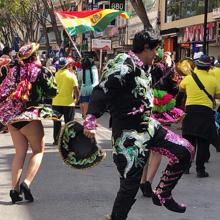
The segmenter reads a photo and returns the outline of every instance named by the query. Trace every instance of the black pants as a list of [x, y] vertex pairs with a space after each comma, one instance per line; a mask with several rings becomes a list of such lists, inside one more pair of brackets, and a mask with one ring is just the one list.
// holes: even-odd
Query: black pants
[[197, 148], [196, 159], [196, 170], [197, 172], [201, 172], [205, 171], [205, 162], [207, 162], [210, 156], [210, 153], [209, 148], [210, 142], [207, 140], [203, 138], [189, 135], [184, 135], [184, 138], [188, 140], [191, 144]]
[[[68, 122], [73, 120], [75, 115], [75, 107], [71, 106], [53, 106], [53, 110], [58, 111], [62, 116], [63, 114], [65, 123], [69, 123]], [[61, 121], [54, 121], [53, 134], [54, 142], [57, 142], [58, 140], [61, 128]]]
[[[158, 185], [156, 189], [162, 197], [167, 197], [171, 196], [171, 191], [175, 186], [182, 175], [189, 165], [193, 157], [194, 153], [194, 147], [186, 140], [178, 136], [172, 132], [167, 130], [163, 128], [160, 128], [149, 142], [147, 148], [160, 153], [168, 158], [169, 162]], [[126, 158], [121, 154], [114, 154], [113, 158], [118, 170], [121, 175], [120, 182], [120, 188], [117, 194], [114, 204], [111, 216], [112, 220], [125, 220], [128, 213], [135, 201], [135, 197], [138, 191], [143, 169], [143, 166], [139, 165], [135, 163], [125, 177], [123, 177], [124, 170], [126, 167]], [[143, 159], [140, 154], [138, 159]]]

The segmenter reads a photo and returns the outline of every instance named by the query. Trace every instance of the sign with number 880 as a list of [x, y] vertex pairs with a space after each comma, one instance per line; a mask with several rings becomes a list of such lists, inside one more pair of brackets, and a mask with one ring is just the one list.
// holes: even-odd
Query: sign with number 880
[[125, 0], [110, 0], [110, 7], [111, 9], [120, 10], [125, 10]]
[[112, 3], [111, 8], [114, 9], [119, 10], [123, 10], [124, 8], [124, 7], [123, 3]]

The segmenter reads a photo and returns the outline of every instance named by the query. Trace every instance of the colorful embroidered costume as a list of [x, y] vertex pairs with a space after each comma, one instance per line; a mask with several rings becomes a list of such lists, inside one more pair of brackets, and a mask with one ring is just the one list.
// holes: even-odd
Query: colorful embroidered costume
[[113, 208], [111, 216], [112, 220], [125, 220], [129, 211], [135, 201], [135, 197], [138, 190], [141, 176], [147, 158], [145, 150], [150, 149], [158, 152], [168, 157], [169, 162], [159, 184], [156, 189], [156, 193], [161, 203], [171, 196], [171, 191], [175, 186], [193, 157], [193, 148], [191, 144], [170, 131], [163, 128], [158, 121], [151, 117], [151, 113], [153, 106], [153, 96], [151, 74], [145, 69], [141, 60], [131, 51], [127, 54], [119, 54], [114, 59], [109, 61], [104, 69], [99, 85], [94, 88], [91, 98], [89, 106], [88, 114], [84, 123], [84, 127], [90, 130], [95, 128], [95, 120], [103, 114], [108, 109], [110, 113], [111, 117], [112, 132], [113, 158], [121, 177], [120, 182], [120, 187]]
[[[0, 85], [1, 85], [8, 73], [9, 69], [9, 65], [11, 61], [10, 57], [6, 55], [2, 55], [0, 58]], [[7, 132], [7, 127], [0, 122], [0, 132]]]
[[39, 65], [32, 63], [26, 63], [23, 65], [17, 64], [11, 69], [4, 80], [0, 86], [0, 122], [4, 124], [9, 124], [21, 121], [25, 121], [38, 120], [45, 118], [57, 118], [49, 106], [43, 105], [44, 99], [48, 96], [53, 96], [57, 94], [57, 88], [51, 72], [44, 68]]
[[152, 79], [153, 79], [154, 95], [154, 104], [152, 117], [154, 118], [163, 124], [168, 124], [177, 122], [181, 119], [184, 114], [184, 112], [180, 109], [175, 107], [176, 103], [175, 96], [177, 95], [178, 91], [178, 85], [181, 80], [180, 76], [176, 73], [174, 60], [172, 62], [170, 57], [170, 62], [169, 66], [168, 63], [164, 60], [160, 61], [160, 62], [155, 64], [151, 71]]

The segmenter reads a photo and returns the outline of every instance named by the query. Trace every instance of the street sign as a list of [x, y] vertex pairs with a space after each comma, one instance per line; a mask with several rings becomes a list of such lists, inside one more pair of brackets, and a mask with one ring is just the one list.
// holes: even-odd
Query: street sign
[[112, 9], [121, 10], [125, 10], [125, 0], [110, 0], [110, 8]]
[[111, 40], [96, 39], [92, 39], [92, 49], [97, 50], [103, 50], [108, 51], [106, 50], [111, 50]]

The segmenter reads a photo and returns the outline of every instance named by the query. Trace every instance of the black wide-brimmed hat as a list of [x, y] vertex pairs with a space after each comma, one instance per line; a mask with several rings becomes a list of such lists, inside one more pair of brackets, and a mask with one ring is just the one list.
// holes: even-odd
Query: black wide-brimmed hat
[[60, 136], [58, 146], [60, 153], [64, 162], [69, 166], [76, 169], [82, 169], [89, 168], [94, 166], [103, 160], [106, 156], [106, 152], [99, 148], [98, 147], [95, 138], [90, 138], [86, 137], [83, 133], [83, 126], [77, 122], [73, 121], [67, 123], [62, 130]]

